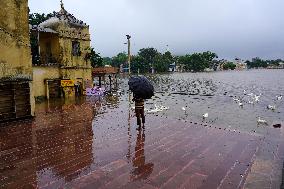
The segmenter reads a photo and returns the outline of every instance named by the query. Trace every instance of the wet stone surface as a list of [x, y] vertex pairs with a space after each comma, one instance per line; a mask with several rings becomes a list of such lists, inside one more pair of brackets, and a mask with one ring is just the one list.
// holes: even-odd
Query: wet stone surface
[[[277, 113], [264, 109], [265, 103], [248, 107], [248, 105], [241, 109], [229, 96], [218, 96], [220, 89], [216, 78], [211, 81], [202, 80], [200, 89], [204, 86], [212, 86], [212, 96], [207, 96], [208, 100], [202, 101], [202, 95], [195, 95], [195, 99], [167, 92], [168, 87], [161, 89], [163, 93], [157, 93], [154, 99], [146, 102], [146, 108], [153, 108], [155, 104], [167, 106], [171, 109], [155, 113], [146, 114], [146, 123], [144, 127], [138, 128], [134, 113], [125, 82], [121, 83], [119, 90], [101, 98], [95, 97], [76, 99], [58, 100], [37, 104], [36, 109], [36, 117], [32, 120], [24, 120], [0, 125], [0, 188], [116, 188], [141, 188], [145, 189], [160, 188], [276, 188], [281, 184], [282, 167], [284, 155], [283, 135], [282, 128], [274, 128], [270, 126], [257, 125], [256, 118], [245, 118], [250, 124], [254, 119], [254, 125], [243, 125], [243, 120], [237, 123], [233, 114], [227, 114], [215, 120], [213, 108], [219, 99], [222, 107], [216, 107], [216, 111], [222, 112], [225, 105], [231, 111], [237, 110], [246, 116], [254, 109], [261, 114], [267, 112], [271, 119], [281, 120], [281, 116]], [[209, 119], [202, 119], [202, 114], [206, 112], [209, 106]], [[237, 90], [231, 89], [228, 93], [233, 94], [243, 90], [243, 87]], [[168, 77], [162, 76], [165, 83], [172, 82]], [[282, 102], [278, 102], [278, 111], [283, 109]], [[231, 120], [226, 118], [232, 116]], [[257, 86], [254, 90], [258, 90]]]

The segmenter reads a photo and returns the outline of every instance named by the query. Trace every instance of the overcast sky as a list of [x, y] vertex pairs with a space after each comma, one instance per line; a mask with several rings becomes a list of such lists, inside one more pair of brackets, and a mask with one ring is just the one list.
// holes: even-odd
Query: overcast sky
[[[92, 44], [99, 53], [103, 56], [113, 56], [122, 51], [127, 51], [126, 40], [125, 34], [130, 34], [132, 37], [132, 50], [134, 54], [140, 49], [146, 47], [155, 47], [161, 52], [165, 52], [168, 47], [173, 54], [178, 55], [189, 53], [207, 51], [212, 51], [218, 54], [220, 58], [232, 59], [237, 57], [245, 59], [249, 59], [256, 56], [267, 59], [274, 58], [284, 58], [284, 17], [283, 12], [284, 4], [284, 0], [64, 0], [65, 9], [79, 19], [90, 25]], [[29, 5], [31, 12], [47, 13], [60, 10], [60, 0], [29, 0]]]

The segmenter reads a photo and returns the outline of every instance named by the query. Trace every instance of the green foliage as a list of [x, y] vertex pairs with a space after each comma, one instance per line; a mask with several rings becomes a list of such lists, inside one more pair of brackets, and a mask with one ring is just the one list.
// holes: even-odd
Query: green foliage
[[155, 56], [159, 54], [159, 52], [154, 48], [142, 48], [144, 49], [140, 49], [138, 53], [139, 56], [143, 58], [144, 63], [148, 63], [149, 64], [153, 63]]
[[218, 54], [209, 51], [205, 51], [207, 52], [204, 52], [201, 54], [204, 62], [206, 65], [207, 66], [209, 66], [206, 68], [213, 68], [215, 63], [214, 59], [219, 57], [216, 55]]
[[85, 58], [86, 62], [88, 60], [90, 60], [91, 64], [91, 65], [94, 69], [96, 67], [100, 67], [104, 66], [103, 63], [103, 59], [100, 55], [100, 53], [98, 53], [93, 49], [95, 48], [90, 47], [86, 50], [90, 51], [86, 54]]
[[269, 65], [279, 66], [281, 62], [284, 62], [280, 59], [275, 59], [277, 60], [269, 60], [267, 61]]
[[31, 13], [33, 14], [29, 14], [29, 24], [33, 25], [32, 26], [36, 25], [36, 26], [52, 17], [53, 17], [54, 14], [50, 13], [49, 14]]
[[188, 53], [187, 55], [178, 57], [178, 64], [183, 65], [184, 65], [185, 70], [188, 71], [197, 72], [204, 71], [205, 68], [213, 68], [215, 64], [214, 58], [218, 58], [217, 54], [208, 51], [206, 52], [200, 53], [196, 53], [189, 55]]
[[227, 62], [229, 63], [225, 63], [223, 66], [224, 71], [225, 70], [230, 70], [228, 69], [233, 70], [236, 68], [236, 65], [232, 62]]
[[155, 68], [153, 69], [157, 72], [167, 72], [170, 64], [174, 63], [174, 59], [170, 52], [167, 52], [164, 54], [159, 53], [156, 49], [152, 48], [144, 48], [139, 50], [138, 55], [134, 56], [132, 56], [131, 61], [131, 72], [136, 73], [140, 72], [138, 73], [147, 73], [151, 72], [151, 68]]
[[138, 56], [132, 56], [131, 59], [131, 72], [134, 73], [147, 73], [148, 71], [148, 70], [144, 63], [143, 62], [143, 58], [141, 56], [137, 55]]
[[160, 53], [154, 48], [142, 48], [144, 49], [140, 49], [138, 53], [138, 56], [140, 56], [143, 64], [143, 72], [147, 72], [147, 70], [150, 71], [153, 66], [155, 57], [156, 56]]
[[253, 58], [252, 61], [248, 61], [248, 60], [246, 61], [248, 68], [266, 68], [268, 66], [268, 62], [259, 58], [260, 57], [255, 57], [257, 58]]
[[254, 68], [265, 68], [269, 66], [269, 65], [272, 66], [279, 66], [281, 62], [282, 62], [284, 61], [280, 59], [272, 60], [263, 60], [257, 57], [255, 58], [253, 58], [252, 61], [247, 60], [245, 63], [247, 63], [247, 65], [249, 69]]
[[101, 63], [105, 66], [108, 65], [112, 65], [112, 59], [108, 57], [104, 57], [103, 59], [103, 63]]
[[112, 64], [110, 64], [114, 67], [120, 67], [121, 64], [126, 64], [128, 57], [128, 56], [125, 52], [121, 52], [123, 53], [120, 53], [112, 58]]
[[159, 52], [159, 54], [155, 56], [154, 61], [154, 65], [153, 65], [156, 72], [167, 72], [169, 68], [170, 64], [172, 64], [174, 61], [172, 56], [170, 52], [167, 51], [165, 54], [160, 54]]

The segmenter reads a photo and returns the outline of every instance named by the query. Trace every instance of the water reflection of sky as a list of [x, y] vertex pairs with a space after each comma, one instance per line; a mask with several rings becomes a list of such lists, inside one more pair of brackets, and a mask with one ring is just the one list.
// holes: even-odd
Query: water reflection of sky
[[[90, 97], [78, 99], [72, 99], [53, 101], [37, 104], [36, 109], [37, 115], [33, 121], [23, 121], [1, 125], [0, 129], [1, 147], [1, 184], [14, 188], [18, 186], [33, 186], [55, 188], [61, 187], [77, 178], [92, 172], [107, 173], [117, 169], [127, 170], [128, 174], [121, 176], [119, 171], [113, 173], [112, 177], [106, 178], [101, 184], [107, 184], [111, 179], [116, 178], [133, 180], [146, 179], [156, 167], [155, 162], [148, 158], [148, 154], [152, 152], [148, 149], [144, 149], [145, 144], [151, 147], [158, 141], [163, 141], [167, 133], [176, 132], [180, 126], [176, 125], [177, 129], [169, 130], [160, 129], [168, 123], [175, 123], [176, 119], [184, 122], [206, 122], [206, 124], [245, 132], [263, 134], [267, 126], [258, 126], [256, 122], [258, 116], [266, 119], [269, 123], [283, 121], [284, 101], [275, 101], [275, 95], [284, 94], [284, 75], [283, 70], [257, 70], [255, 71], [207, 73], [185, 74], [176, 74], [151, 76], [157, 92], [154, 98], [146, 101], [146, 108], [150, 109], [157, 105], [169, 106], [169, 110], [146, 115], [146, 125], [144, 129], [136, 130], [136, 121], [134, 117], [133, 104], [129, 95], [126, 78], [121, 80], [120, 88], [103, 97]], [[261, 94], [260, 102], [253, 105], [248, 104], [249, 97], [243, 93], [245, 89], [247, 93]], [[233, 98], [240, 98], [244, 103], [243, 108], [234, 102]], [[276, 105], [277, 109], [273, 112], [265, 107], [269, 104]], [[209, 117], [203, 121], [202, 114], [209, 112]]]

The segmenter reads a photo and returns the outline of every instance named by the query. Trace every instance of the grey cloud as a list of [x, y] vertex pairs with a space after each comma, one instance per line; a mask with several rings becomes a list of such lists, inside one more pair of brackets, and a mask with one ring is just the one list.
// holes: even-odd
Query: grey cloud
[[[102, 0], [65, 0], [65, 6], [67, 10], [90, 25], [92, 40], [92, 44], [103, 56], [113, 56], [119, 52], [126, 51], [126, 47], [123, 43], [126, 41], [125, 34], [132, 34], [132, 49], [135, 54], [140, 48], [149, 47], [154, 47], [161, 51], [165, 51], [167, 44], [174, 54], [183, 54], [207, 50], [215, 51], [222, 58], [232, 58], [239, 57], [244, 59], [258, 56], [264, 58], [284, 58], [284, 35], [282, 34], [284, 29], [284, 18], [281, 10], [284, 5], [284, 0], [184, 0]], [[60, 8], [58, 0], [29, 0], [29, 5], [32, 12], [51, 12]]]

